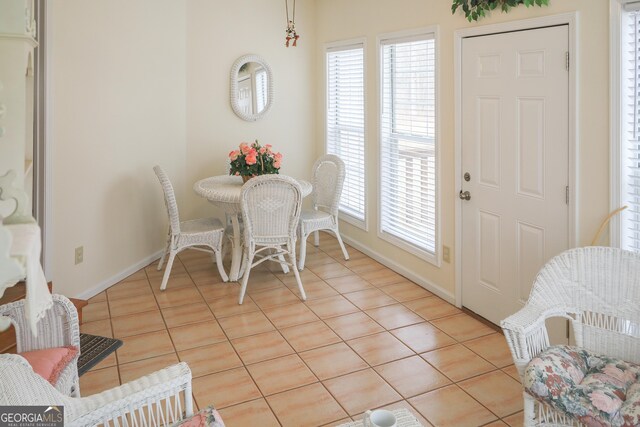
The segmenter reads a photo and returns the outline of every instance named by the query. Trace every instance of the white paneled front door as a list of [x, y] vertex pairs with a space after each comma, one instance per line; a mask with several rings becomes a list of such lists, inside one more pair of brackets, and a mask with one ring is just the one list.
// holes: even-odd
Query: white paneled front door
[[462, 186], [461, 199], [468, 193], [470, 200], [462, 200], [462, 305], [491, 321], [496, 323], [520, 309], [527, 299], [536, 273], [548, 259], [568, 248], [568, 205], [567, 201], [569, 133], [568, 120], [569, 81], [567, 60], [568, 42], [568, 25], [464, 38], [462, 44]]

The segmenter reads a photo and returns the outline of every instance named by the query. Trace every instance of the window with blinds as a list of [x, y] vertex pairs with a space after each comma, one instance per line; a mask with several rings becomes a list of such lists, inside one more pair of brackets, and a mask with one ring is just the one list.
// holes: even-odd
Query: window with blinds
[[365, 162], [364, 77], [364, 44], [351, 45], [328, 48], [326, 54], [327, 78], [326, 146], [328, 153], [337, 155], [345, 162], [346, 170], [346, 176], [340, 203], [340, 212], [347, 215], [341, 217], [347, 221], [364, 228], [366, 212], [365, 205]]
[[424, 34], [419, 36], [382, 40], [380, 45], [381, 59], [381, 150], [380, 173], [381, 178], [380, 193], [380, 236], [385, 239], [432, 262], [437, 262], [438, 246], [438, 202], [436, 118], [436, 79], [435, 34]]
[[621, 37], [621, 62], [620, 66], [621, 76], [621, 90], [620, 99], [621, 103], [620, 120], [622, 127], [620, 135], [620, 192], [621, 204], [630, 207], [621, 214], [620, 235], [620, 244], [622, 248], [636, 251], [640, 250], [640, 75], [640, 13], [630, 4], [630, 8], [622, 14]]

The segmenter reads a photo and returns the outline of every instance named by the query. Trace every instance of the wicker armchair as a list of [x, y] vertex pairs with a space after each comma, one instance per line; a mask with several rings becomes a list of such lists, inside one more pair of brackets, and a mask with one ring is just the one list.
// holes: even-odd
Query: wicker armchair
[[[524, 385], [524, 418], [526, 426], [551, 425], [639, 425], [640, 421], [640, 366], [634, 364], [640, 363], [640, 254], [617, 249], [600, 247], [587, 247], [569, 250], [551, 259], [538, 273], [527, 303], [520, 311], [501, 322], [513, 359]], [[550, 346], [545, 320], [551, 317], [562, 317], [569, 319], [575, 338], [576, 346]]]
[[306, 257], [306, 241], [310, 234], [314, 233], [314, 245], [319, 247], [319, 231], [324, 230], [332, 232], [336, 236], [346, 261], [350, 258], [338, 230], [339, 224], [338, 220], [339, 204], [345, 178], [345, 164], [338, 156], [329, 154], [321, 157], [316, 161], [313, 167], [313, 210], [303, 210], [300, 217], [299, 230], [301, 239], [300, 244], [299, 269], [303, 271]]
[[70, 427], [89, 426], [162, 426], [171, 425], [194, 414], [191, 389], [191, 372], [187, 364], [183, 362], [169, 367], [120, 386], [88, 397], [76, 398], [62, 394], [41, 377], [35, 373], [25, 359], [17, 355], [3, 354], [0, 358], [0, 405], [31, 405], [64, 406], [65, 425]]
[[[79, 351], [80, 346], [78, 312], [69, 299], [61, 295], [52, 295], [53, 307], [46, 311], [45, 316], [37, 323], [37, 335], [33, 335], [25, 313], [25, 299], [0, 306], [0, 316], [6, 316], [15, 329], [17, 353], [67, 346], [75, 346]], [[55, 387], [60, 393], [70, 396], [80, 396], [77, 363], [79, 352], [60, 374]]]
[[[303, 288], [296, 262], [295, 248], [296, 244], [296, 229], [300, 215], [302, 200], [302, 191], [299, 183], [287, 176], [271, 175], [263, 175], [250, 179], [243, 187], [241, 193], [241, 205], [244, 227], [244, 246], [243, 263], [245, 267], [239, 299], [239, 305], [243, 302], [251, 269], [256, 266], [266, 261], [272, 261], [280, 263], [285, 270], [288, 265], [292, 267], [303, 301], [307, 298]], [[289, 255], [290, 263], [285, 262], [285, 255]], [[254, 262], [255, 257], [259, 260]]]
[[224, 226], [217, 218], [205, 218], [180, 222], [177, 204], [172, 184], [163, 169], [159, 166], [154, 166], [154, 170], [162, 186], [170, 223], [168, 235], [167, 246], [156, 269], [161, 270], [167, 253], [169, 257], [161, 285], [161, 290], [165, 290], [167, 285], [173, 263], [176, 255], [184, 249], [190, 248], [212, 253], [215, 259], [219, 273], [225, 283], [229, 280], [222, 263], [222, 243], [224, 236]]

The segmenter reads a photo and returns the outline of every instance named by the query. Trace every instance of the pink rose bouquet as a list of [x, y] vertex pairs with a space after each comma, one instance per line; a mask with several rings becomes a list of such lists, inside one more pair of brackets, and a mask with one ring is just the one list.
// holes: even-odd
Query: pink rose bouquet
[[240, 144], [238, 149], [234, 150], [229, 153], [230, 167], [229, 175], [242, 176], [245, 181], [254, 176], [266, 174], [278, 174], [281, 166], [282, 158], [282, 154], [278, 152], [274, 153], [270, 144], [261, 147], [257, 140], [251, 144], [244, 142]]

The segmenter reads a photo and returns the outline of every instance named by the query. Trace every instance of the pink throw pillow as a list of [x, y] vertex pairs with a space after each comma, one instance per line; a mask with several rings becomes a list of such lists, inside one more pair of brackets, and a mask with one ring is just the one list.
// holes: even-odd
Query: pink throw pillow
[[66, 347], [62, 347], [39, 350], [31, 351], [20, 353], [20, 355], [26, 359], [32, 367], [34, 371], [53, 385], [55, 385], [61, 373], [74, 358], [78, 353], [78, 349], [72, 345]]

